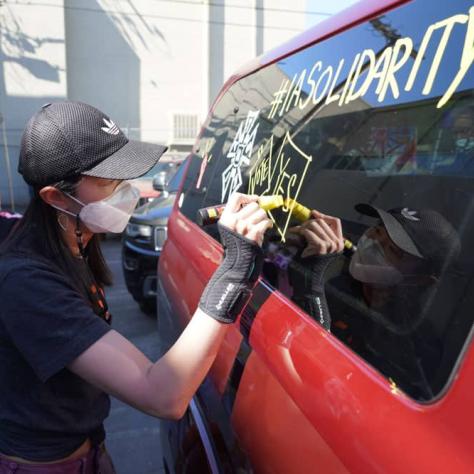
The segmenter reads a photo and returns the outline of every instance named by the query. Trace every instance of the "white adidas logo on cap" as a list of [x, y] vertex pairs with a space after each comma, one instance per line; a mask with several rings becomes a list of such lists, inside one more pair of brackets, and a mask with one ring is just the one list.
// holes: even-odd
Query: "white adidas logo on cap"
[[415, 221], [419, 221], [420, 219], [421, 218], [417, 217], [417, 211], [411, 210], [405, 207], [401, 211], [402, 216], [407, 219], [410, 220]]
[[107, 133], [112, 135], [116, 135], [119, 134], [119, 130], [120, 131], [116, 124], [111, 120], [107, 120], [106, 118], [103, 118], [103, 120], [106, 125], [106, 127], [101, 127], [102, 130]]

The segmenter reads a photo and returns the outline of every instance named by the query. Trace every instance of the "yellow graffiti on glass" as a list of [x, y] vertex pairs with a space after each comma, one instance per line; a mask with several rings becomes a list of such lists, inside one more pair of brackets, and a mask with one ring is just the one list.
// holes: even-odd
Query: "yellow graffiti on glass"
[[[418, 50], [415, 49], [414, 42], [410, 37], [399, 38], [394, 44], [378, 51], [368, 49], [356, 54], [351, 63], [346, 65], [346, 59], [340, 59], [336, 68], [332, 65], [325, 65], [319, 60], [314, 63], [310, 70], [306, 68], [293, 75], [292, 79], [283, 79], [279, 89], [274, 93], [268, 118], [281, 117], [291, 109], [297, 107], [302, 111], [310, 104], [315, 105], [327, 105], [336, 101], [338, 106], [344, 106], [364, 96], [373, 84], [378, 102], [384, 102], [389, 91], [394, 99], [399, 99], [401, 89], [407, 92], [411, 91], [416, 84], [423, 85], [421, 94], [426, 96], [430, 94], [435, 84], [441, 63], [445, 54], [448, 42], [456, 28], [466, 24], [465, 38], [459, 61], [459, 69], [437, 103], [437, 108], [443, 107], [450, 99], [463, 80], [474, 60], [474, 7], [470, 7], [469, 14], [457, 14], [432, 24], [427, 28]], [[425, 78], [419, 76], [422, 62], [433, 56]], [[409, 70], [408, 78], [403, 86], [399, 84], [401, 71]]]
[[[283, 200], [288, 198], [297, 200], [303, 183], [307, 173], [312, 157], [306, 154], [296, 146], [288, 132], [287, 132], [284, 138], [281, 147], [275, 157], [273, 154], [273, 136], [264, 144], [259, 147], [257, 154], [257, 164], [250, 170], [248, 190], [249, 194], [259, 194], [260, 196], [271, 195], [276, 195], [281, 196]], [[283, 222], [281, 218], [277, 220], [270, 209], [269, 215], [273, 222], [275, 228], [281, 237], [282, 241], [284, 241], [291, 215], [282, 201], [283, 213], [287, 214]], [[290, 172], [291, 169], [297, 169], [297, 171]]]
[[[285, 199], [284, 207], [290, 212], [291, 216], [301, 222], [307, 221], [311, 216], [311, 210], [307, 207], [290, 198]], [[347, 239], [344, 239], [344, 245], [345, 249], [349, 250], [353, 249], [355, 250], [353, 243]]]

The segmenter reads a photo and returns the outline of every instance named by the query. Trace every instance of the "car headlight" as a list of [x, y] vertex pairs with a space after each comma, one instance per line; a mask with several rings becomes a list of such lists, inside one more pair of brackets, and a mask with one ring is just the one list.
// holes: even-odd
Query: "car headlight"
[[148, 225], [145, 225], [129, 223], [126, 228], [126, 234], [131, 237], [144, 237], [142, 238], [150, 239], [152, 235], [152, 226]]

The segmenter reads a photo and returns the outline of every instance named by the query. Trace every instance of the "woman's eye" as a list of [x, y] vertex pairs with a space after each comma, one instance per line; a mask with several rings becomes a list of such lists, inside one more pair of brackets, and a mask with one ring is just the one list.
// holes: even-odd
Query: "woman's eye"
[[102, 187], [106, 188], [110, 188], [115, 189], [115, 188], [118, 184], [119, 183], [115, 180], [108, 180], [102, 184]]

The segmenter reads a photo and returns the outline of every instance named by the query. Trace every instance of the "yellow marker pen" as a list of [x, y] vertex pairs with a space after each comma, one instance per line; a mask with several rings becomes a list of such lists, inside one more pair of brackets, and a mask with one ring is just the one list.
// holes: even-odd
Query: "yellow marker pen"
[[[215, 223], [220, 217], [225, 209], [225, 205], [221, 204], [222, 205], [213, 206], [199, 209], [197, 212], [197, 222], [200, 226], [204, 226]], [[258, 199], [258, 203], [261, 208], [267, 211], [283, 206], [284, 202], [282, 195], [271, 195], [269, 196], [260, 196]]]
[[[308, 220], [311, 216], [311, 210], [305, 206], [290, 198], [286, 198], [284, 202], [285, 206], [289, 209], [289, 211], [293, 217], [301, 222]], [[344, 239], [344, 250], [351, 252], [355, 251], [355, 247], [351, 241]]]

